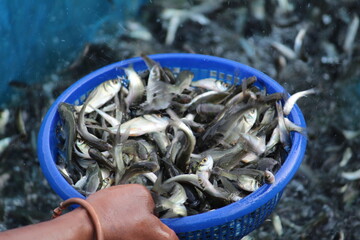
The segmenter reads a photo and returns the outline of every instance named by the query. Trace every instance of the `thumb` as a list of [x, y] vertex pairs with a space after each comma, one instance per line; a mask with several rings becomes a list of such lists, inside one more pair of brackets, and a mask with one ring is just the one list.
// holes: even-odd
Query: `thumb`
[[153, 215], [153, 222], [155, 226], [159, 226], [159, 230], [157, 240], [179, 240], [175, 232], [162, 222], [161, 221], [159, 218]]

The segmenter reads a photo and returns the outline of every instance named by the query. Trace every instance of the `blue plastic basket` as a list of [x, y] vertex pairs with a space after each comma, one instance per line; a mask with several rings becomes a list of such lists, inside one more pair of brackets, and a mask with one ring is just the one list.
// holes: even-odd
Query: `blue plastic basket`
[[[209, 212], [187, 217], [171, 219], [162, 219], [162, 221], [176, 232], [180, 239], [239, 239], [257, 228], [272, 212], [280, 199], [285, 187], [295, 174], [301, 163], [304, 155], [307, 142], [306, 137], [298, 133], [291, 133], [292, 145], [291, 150], [284, 164], [276, 174], [276, 182], [271, 185], [265, 184], [256, 191], [243, 199], [222, 208]], [[57, 153], [57, 145], [56, 128], [59, 123], [58, 104], [64, 102], [75, 104], [81, 103], [85, 98], [87, 93], [102, 82], [125, 74], [122, 68], [131, 64], [137, 72], [148, 68], [140, 57], [121, 61], [102, 68], [82, 78], [71, 86], [54, 102], [43, 121], [38, 138], [38, 155], [43, 172], [51, 186], [62, 199], [76, 197], [85, 198], [68, 183], [57, 169], [55, 164]], [[250, 67], [237, 62], [217, 57], [195, 54], [182, 54], [160, 54], [149, 56], [154, 60], [176, 72], [186, 69], [192, 71], [195, 75], [194, 80], [211, 77], [230, 83], [252, 76], [256, 76], [258, 80], [256, 84], [267, 89], [269, 93], [286, 91], [277, 82], [261, 72]], [[295, 105], [289, 117], [295, 124], [306, 127], [305, 121], [299, 108]]]

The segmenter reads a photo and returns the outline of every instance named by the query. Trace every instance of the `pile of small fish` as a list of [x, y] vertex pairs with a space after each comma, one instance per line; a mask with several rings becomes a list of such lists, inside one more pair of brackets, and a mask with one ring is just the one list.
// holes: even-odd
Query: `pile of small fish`
[[274, 173], [280, 168], [291, 147], [290, 131], [305, 133], [305, 129], [294, 124], [287, 118], [297, 99], [308, 94], [314, 93], [313, 89], [297, 93], [287, 99], [283, 93], [268, 94], [266, 90], [255, 86], [256, 77], [245, 78], [241, 84], [230, 85], [221, 81], [211, 78], [193, 81], [194, 73], [184, 70], [176, 74], [146, 56], [142, 56], [149, 70], [136, 72], [131, 65], [123, 69], [127, 75], [106, 81], [91, 91], [83, 104], [78, 106], [67, 103], [61, 103], [58, 108], [61, 119], [58, 130], [59, 149], [57, 167], [66, 180], [76, 189], [85, 196], [113, 185], [132, 183], [143, 184], [151, 190], [156, 204], [156, 212], [163, 218], [179, 217], [197, 214], [221, 207], [241, 199], [257, 189], [265, 183], [272, 184], [275, 180]]

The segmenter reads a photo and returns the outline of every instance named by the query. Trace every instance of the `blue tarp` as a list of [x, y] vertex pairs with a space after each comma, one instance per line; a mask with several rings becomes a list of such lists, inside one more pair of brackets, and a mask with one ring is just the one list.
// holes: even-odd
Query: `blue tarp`
[[4, 102], [11, 93], [8, 89], [8, 83], [13, 80], [22, 81], [28, 83], [42, 80], [44, 74], [49, 73], [57, 67], [64, 65], [72, 58], [77, 55], [85, 42], [91, 42], [94, 38], [98, 29], [106, 24], [115, 26], [122, 23], [125, 19], [135, 15], [144, 0], [134, 0], [130, 1], [122, 0], [103, 1], [95, 0], [80, 1], [66, 0], [55, 0], [51, 1], [47, 0], [28, 1], [16, 0], [4, 0], [0, 2], [0, 55], [1, 59], [0, 66], [1, 77], [0, 86], [0, 101]]

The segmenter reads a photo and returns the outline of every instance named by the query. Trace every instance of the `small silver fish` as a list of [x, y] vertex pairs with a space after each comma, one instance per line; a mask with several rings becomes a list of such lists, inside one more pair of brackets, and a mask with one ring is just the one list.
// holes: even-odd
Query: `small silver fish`
[[75, 170], [72, 156], [73, 152], [73, 147], [75, 142], [76, 132], [76, 127], [75, 110], [73, 106], [73, 105], [66, 103], [63, 102], [59, 104], [58, 109], [59, 114], [63, 122], [63, 127], [66, 133], [65, 140], [64, 148], [66, 157], [65, 158], [66, 163], [66, 167], [69, 171], [70, 174], [73, 175]]
[[[129, 136], [140, 136], [149, 133], [156, 132], [160, 132], [165, 130], [169, 124], [169, 119], [166, 117], [161, 117], [155, 114], [150, 114], [152, 115], [144, 115], [130, 120], [121, 124], [120, 133], [121, 134], [125, 133], [126, 130], [129, 129]], [[108, 129], [110, 130], [112, 134], [116, 134], [118, 126], [115, 126]]]
[[247, 134], [254, 125], [257, 119], [258, 112], [256, 108], [253, 108], [248, 110], [243, 113], [243, 116], [239, 122], [232, 129], [232, 131], [229, 131], [229, 135], [224, 138], [224, 142], [225, 141], [229, 143], [234, 143], [238, 142], [239, 138], [240, 138], [239, 133]]
[[357, 170], [352, 172], [343, 172], [342, 171], [341, 176], [344, 178], [350, 181], [352, 181], [360, 179], [360, 169]]
[[163, 182], [165, 183], [162, 184], [166, 185], [174, 182], [185, 183], [189, 183], [200, 189], [202, 189], [202, 188], [198, 181], [198, 175], [196, 174], [182, 174], [170, 178]]
[[278, 125], [273, 131], [270, 138], [266, 144], [265, 155], [267, 155], [272, 152], [273, 152], [275, 146], [280, 140], [280, 133]]
[[286, 128], [289, 132], [291, 131], [295, 131], [303, 134], [306, 135], [306, 129], [295, 124], [287, 118], [284, 118], [284, 120]]
[[115, 118], [111, 116], [105, 112], [97, 108], [93, 107], [90, 104], [89, 107], [94, 110], [100, 115], [113, 127], [118, 126], [120, 124], [119, 120], [118, 120]]
[[266, 137], [265, 135], [257, 136], [256, 136], [249, 134], [240, 133], [239, 135], [240, 137], [240, 142], [241, 140], [244, 145], [244, 148], [257, 154], [260, 155], [264, 153], [266, 149], [266, 143], [265, 145]]
[[285, 150], [288, 152], [290, 151], [290, 144], [291, 146], [290, 140], [290, 136], [285, 124], [284, 115], [283, 110], [281, 106], [281, 103], [276, 102], [276, 106], [278, 117], [277, 116], [278, 122], [278, 126], [280, 142], [281, 142]]
[[187, 172], [190, 162], [190, 156], [191, 154], [194, 150], [196, 143], [196, 139], [191, 129], [178, 118], [174, 112], [169, 109], [168, 108], [167, 112], [170, 116], [172, 120], [170, 124], [175, 128], [183, 132], [186, 140], [181, 149], [178, 153], [175, 160], [175, 165], [179, 167], [183, 172]]
[[88, 153], [88, 149], [89, 151], [90, 147], [86, 142], [81, 139], [77, 138], [79, 139], [76, 139], [74, 147], [74, 151], [78, 156], [82, 158], [89, 159], [91, 158], [89, 154]]
[[85, 111], [87, 108], [92, 99], [97, 96], [97, 92], [92, 92], [87, 99], [81, 109], [78, 115], [77, 128], [78, 132], [84, 140], [85, 140], [91, 145], [95, 147], [101, 151], [103, 151], [111, 149], [111, 145], [101, 139], [90, 133], [89, 132], [85, 124]]
[[297, 58], [297, 56], [295, 52], [292, 49], [285, 45], [281, 43], [275, 41], [271, 43], [271, 46], [275, 49], [281, 54], [285, 56], [287, 58], [291, 60], [293, 60]]
[[257, 190], [260, 186], [258, 181], [254, 178], [246, 175], [240, 175], [237, 182], [239, 187], [244, 190], [246, 191], [253, 192]]
[[207, 173], [199, 172], [197, 174], [199, 183], [202, 188], [203, 191], [212, 196], [223, 200], [225, 201], [229, 201], [229, 193], [224, 190], [224, 189], [216, 187], [209, 181]]
[[273, 214], [272, 219], [273, 226], [275, 230], [275, 231], [280, 238], [283, 234], [283, 229], [280, 217], [278, 214]]
[[137, 74], [132, 66], [130, 66], [124, 69], [125, 72], [129, 81], [129, 91], [127, 97], [125, 98], [125, 102], [128, 110], [130, 106], [131, 106], [140, 102], [145, 92], [145, 88], [143, 83], [139, 75]]
[[95, 192], [96, 192], [99, 187], [101, 180], [102, 182], [102, 177], [100, 169], [98, 164], [96, 163], [93, 165], [88, 167], [86, 171], [86, 175], [81, 178], [74, 186], [77, 189], [87, 196]]
[[309, 94], [313, 94], [317, 93], [317, 90], [314, 88], [311, 89], [299, 92], [296, 93], [291, 96], [287, 99], [283, 108], [283, 112], [285, 116], [289, 115], [293, 107], [298, 99], [302, 97], [308, 96]]
[[8, 137], [7, 137], [0, 139], [0, 154], [4, 152], [4, 151], [10, 144], [14, 139], [14, 137], [10, 137], [12, 136]]
[[3, 134], [5, 131], [7, 123], [8, 125], [10, 115], [10, 111], [7, 109], [5, 109], [0, 112], [0, 134]]
[[182, 70], [184, 71], [181, 71], [176, 80], [175, 85], [170, 85], [170, 92], [175, 95], [177, 95], [181, 93], [187, 88], [189, 88], [190, 84], [191, 84], [194, 77], [194, 74], [190, 71], [186, 70]]
[[161, 75], [160, 72], [160, 68], [158, 65], [154, 65], [150, 70], [150, 74], [148, 79], [148, 83], [146, 87], [146, 103], [145, 108], [151, 110], [158, 110], [167, 108], [170, 104], [170, 102], [173, 96], [171, 92], [169, 92], [168, 84], [160, 79]]
[[198, 81], [193, 81], [191, 84], [191, 86], [198, 87], [213, 91], [220, 92], [224, 92], [228, 90], [229, 86], [230, 85], [222, 81], [212, 78], [205, 78], [207, 79], [196, 80]]
[[360, 20], [357, 14], [355, 14], [352, 21], [349, 26], [346, 35], [345, 40], [343, 46], [344, 51], [349, 54], [352, 52], [354, 46], [354, 42], [356, 35], [358, 31], [359, 25]]
[[160, 168], [158, 164], [153, 162], [136, 162], [138, 163], [134, 163], [127, 168], [126, 168], [124, 173], [119, 182], [119, 184], [125, 184], [129, 179], [138, 175], [151, 172], [155, 172], [156, 171]]
[[295, 39], [294, 44], [294, 51], [299, 58], [301, 57], [303, 49], [303, 43], [305, 36], [305, 35], [307, 31], [307, 27], [300, 29]]
[[[102, 106], [111, 99], [118, 93], [121, 87], [121, 80], [122, 79], [119, 78], [115, 79], [107, 80], [95, 88], [92, 92], [93, 92], [93, 96], [89, 102], [88, 105], [90, 105], [95, 108], [98, 108]], [[94, 111], [90, 106], [86, 106], [85, 113], [90, 113]], [[80, 112], [83, 106], [84, 105], [78, 105], [80, 106], [75, 106], [76, 112]]]
[[211, 155], [208, 155], [205, 157], [200, 161], [196, 171], [197, 173], [202, 172], [206, 172], [210, 174], [211, 171], [213, 167], [214, 163], [214, 161]]

